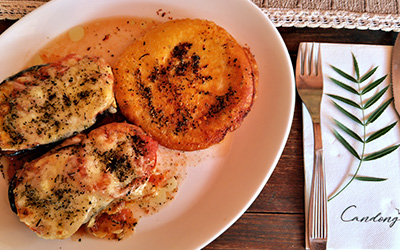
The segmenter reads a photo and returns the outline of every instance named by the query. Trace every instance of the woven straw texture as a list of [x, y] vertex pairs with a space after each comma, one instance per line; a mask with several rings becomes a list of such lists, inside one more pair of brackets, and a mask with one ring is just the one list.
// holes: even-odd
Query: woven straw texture
[[[313, 27], [332, 28], [365, 29], [391, 31], [400, 31], [400, 0], [250, 0], [255, 4], [264, 12], [276, 27]], [[5, 19], [18, 19], [50, 0], [0, 0], [0, 20]]]

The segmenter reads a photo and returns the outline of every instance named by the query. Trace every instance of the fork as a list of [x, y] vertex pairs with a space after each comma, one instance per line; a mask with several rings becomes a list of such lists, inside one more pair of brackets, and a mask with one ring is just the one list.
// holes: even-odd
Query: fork
[[311, 250], [319, 250], [326, 249], [327, 241], [327, 202], [323, 155], [323, 149], [321, 133], [320, 118], [320, 109], [323, 90], [323, 79], [320, 46], [315, 43], [300, 43], [299, 48], [296, 66], [296, 84], [297, 92], [311, 115], [313, 125], [314, 141], [314, 157], [313, 172], [309, 204], [308, 219], [308, 237]]

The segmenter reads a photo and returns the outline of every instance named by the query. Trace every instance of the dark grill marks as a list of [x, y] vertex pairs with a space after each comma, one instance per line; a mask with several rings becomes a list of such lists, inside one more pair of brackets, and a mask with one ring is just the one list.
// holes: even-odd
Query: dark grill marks
[[[166, 64], [156, 64], [147, 79], [151, 84], [147, 82], [142, 82], [142, 75], [139, 69], [134, 74], [137, 81], [138, 91], [145, 101], [150, 115], [153, 118], [152, 123], [156, 123], [160, 128], [172, 125], [176, 127], [173, 130], [175, 134], [183, 133], [192, 127], [200, 126], [195, 122], [188, 122], [193, 119], [192, 114], [196, 112], [196, 107], [190, 108], [186, 106], [182, 97], [182, 92], [187, 91], [187, 88], [196, 89], [207, 81], [212, 80], [212, 76], [205, 75], [201, 74], [200, 62], [201, 60], [200, 56], [195, 53], [190, 53], [191, 43], [184, 42], [177, 45], [172, 49], [170, 57]], [[153, 104], [152, 99], [154, 95], [152, 91], [156, 91], [161, 94], [169, 105], [173, 104], [175, 106], [174, 113], [167, 114], [162, 108], [156, 108]], [[205, 95], [204, 91], [195, 91], [191, 99], [196, 99], [195, 95]], [[181, 77], [182, 81], [176, 85], [176, 77]], [[208, 67], [205, 64], [204, 68]]]
[[238, 101], [238, 97], [236, 95], [236, 91], [235, 91], [230, 87], [229, 86], [228, 91], [225, 95], [215, 97], [216, 101], [216, 103], [211, 106], [207, 115], [208, 118], [210, 118], [217, 114], [228, 107], [228, 106], [233, 104]]
[[181, 43], [174, 47], [174, 48], [171, 53], [173, 58], [182, 59], [186, 56], [192, 45], [191, 43], [185, 42], [183, 43]]

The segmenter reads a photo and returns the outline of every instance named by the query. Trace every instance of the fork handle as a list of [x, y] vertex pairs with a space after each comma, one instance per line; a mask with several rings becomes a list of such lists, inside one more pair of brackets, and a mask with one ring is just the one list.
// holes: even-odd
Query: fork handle
[[[314, 141], [314, 151], [321, 150], [323, 149], [322, 142], [321, 130], [321, 126], [319, 122], [313, 122]], [[315, 164], [315, 161], [314, 162]]]
[[314, 158], [313, 173], [311, 189], [309, 208], [309, 232], [310, 246], [312, 250], [317, 249], [326, 249], [327, 235], [327, 207], [326, 188], [323, 157], [323, 153], [321, 131], [319, 123], [314, 123]]

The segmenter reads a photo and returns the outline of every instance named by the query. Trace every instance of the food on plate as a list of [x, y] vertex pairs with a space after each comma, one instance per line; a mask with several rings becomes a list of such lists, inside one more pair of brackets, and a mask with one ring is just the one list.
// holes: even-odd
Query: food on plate
[[132, 194], [121, 199], [115, 201], [95, 216], [91, 218], [85, 226], [86, 232], [98, 238], [115, 239], [120, 240], [125, 238], [133, 233], [136, 225], [143, 216], [155, 213], [165, 204], [174, 198], [175, 193], [177, 192], [179, 179], [182, 178], [180, 174], [174, 171], [170, 168], [161, 167], [157, 164], [154, 173], [141, 191], [141, 195]]
[[20, 219], [24, 223], [39, 236], [48, 239], [63, 239], [71, 236], [84, 224], [110, 204], [129, 195], [140, 196], [143, 190], [153, 173], [156, 162], [158, 143], [144, 133], [139, 127], [126, 123], [111, 123], [95, 129], [87, 134], [80, 134], [67, 140], [41, 157], [25, 164], [22, 169], [17, 172], [10, 184], [9, 193], [11, 207], [16, 212]]
[[111, 204], [105, 209], [100, 213], [95, 216], [85, 225], [86, 231], [97, 238], [118, 239], [118, 240], [122, 239], [126, 236], [133, 232], [135, 227], [138, 222], [134, 209], [131, 209], [130, 206], [135, 204], [136, 202], [122, 199]]
[[162, 145], [174, 149], [190, 151], [207, 148], [221, 141], [229, 131], [237, 129], [250, 110], [255, 99], [258, 76], [257, 64], [249, 49], [242, 46], [225, 30], [211, 21], [196, 19], [182, 19], [169, 21], [158, 25], [150, 30], [141, 38], [137, 40], [123, 52], [114, 68], [116, 100], [121, 111], [128, 120], [141, 127]]
[[[207, 148], [221, 141], [229, 131], [237, 129], [250, 110], [255, 99], [258, 76], [257, 64], [249, 49], [242, 46], [226, 31], [211, 21], [196, 19], [182, 19], [159, 24], [147, 20], [117, 18], [115, 32], [109, 31], [113, 19], [97, 20], [81, 27], [95, 39], [101, 39], [92, 46], [86, 38], [71, 41], [63, 36], [53, 41], [36, 56], [46, 62], [81, 46], [89, 55], [80, 56], [72, 54], [57, 62], [32, 67], [5, 80], [0, 88], [3, 95], [0, 100], [0, 147], [2, 151], [22, 152], [18, 154], [7, 154], [7, 172], [11, 179], [9, 187], [10, 206], [22, 222], [39, 236], [48, 239], [64, 239], [84, 230], [95, 237], [120, 240], [131, 234], [141, 217], [155, 213], [173, 198], [186, 174], [186, 166], [198, 164], [202, 158], [209, 157], [218, 151], [181, 152]], [[119, 58], [110, 42], [112, 37], [127, 45], [126, 38], [133, 42], [122, 54]], [[92, 55], [97, 53], [102, 58], [106, 52], [111, 55], [116, 83], [110, 67], [103, 59]], [[74, 42], [69, 51], [60, 51], [60, 44]], [[96, 120], [98, 114], [109, 109], [116, 112]], [[141, 28], [148, 22], [153, 28]], [[47, 147], [35, 147], [44, 143]], [[106, 21], [109, 25], [100, 25]], [[116, 111], [116, 99], [119, 107]], [[49, 143], [58, 141], [58, 145]]]
[[34, 66], [4, 80], [0, 86], [0, 150], [5, 151], [16, 151], [34, 148], [39, 145], [48, 144], [73, 135], [93, 125], [98, 114], [113, 108], [115, 104], [114, 93], [114, 79], [111, 68], [102, 58], [70, 55], [58, 61], [50, 64]]

